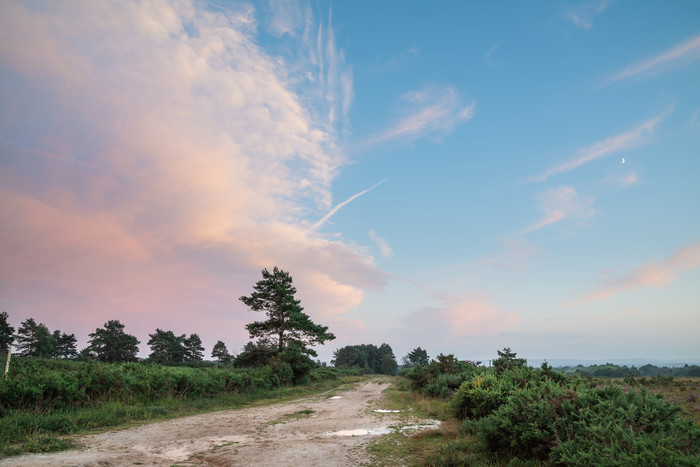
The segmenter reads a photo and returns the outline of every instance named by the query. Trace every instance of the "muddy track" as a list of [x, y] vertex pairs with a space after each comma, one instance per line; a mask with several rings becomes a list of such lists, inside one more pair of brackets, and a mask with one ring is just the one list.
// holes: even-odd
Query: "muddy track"
[[[2, 466], [110, 466], [133, 465], [166, 466], [178, 465], [231, 466], [241, 465], [272, 466], [325, 466], [360, 465], [369, 463], [363, 448], [373, 435], [390, 431], [390, 426], [397, 423], [400, 414], [374, 412], [376, 406], [370, 402], [379, 400], [387, 385], [375, 381], [364, 383], [330, 398], [328, 394], [302, 398], [291, 402], [251, 408], [222, 411], [149, 424], [134, 428], [78, 437], [76, 441], [82, 449], [43, 455], [30, 455], [0, 460]], [[401, 417], [402, 423], [406, 423], [406, 417]]]

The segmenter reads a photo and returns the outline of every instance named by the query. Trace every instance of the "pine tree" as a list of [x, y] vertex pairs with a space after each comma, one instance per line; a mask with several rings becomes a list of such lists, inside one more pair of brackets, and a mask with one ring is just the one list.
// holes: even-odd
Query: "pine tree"
[[55, 358], [73, 358], [77, 356], [77, 340], [74, 334], [69, 334], [63, 333], [59, 330], [55, 330], [52, 335], [53, 348], [52, 357]]
[[13, 344], [14, 338], [14, 333], [15, 329], [9, 323], [9, 318], [8, 313], [4, 311], [0, 313], [0, 358], [3, 358], [6, 353], [9, 346]]
[[293, 342], [295, 348], [303, 354], [317, 356], [316, 352], [307, 347], [335, 339], [334, 335], [328, 332], [328, 327], [314, 324], [308, 315], [304, 313], [299, 300], [295, 299], [296, 288], [292, 286], [292, 278], [289, 273], [275, 267], [271, 273], [266, 269], [262, 270], [263, 279], [257, 282], [251, 295], [239, 299], [254, 311], [264, 311], [269, 318], [265, 321], [258, 321], [245, 325], [252, 339], [271, 337], [277, 339], [277, 349], [280, 354]]
[[42, 323], [37, 324], [33, 318], [29, 318], [20, 324], [16, 337], [16, 346], [22, 356], [30, 357], [49, 358], [53, 352], [53, 343], [50, 332], [46, 326]]
[[95, 333], [89, 334], [89, 347], [80, 353], [90, 354], [93, 351], [99, 361], [115, 363], [122, 362], [137, 361], [138, 346], [139, 342], [135, 336], [128, 334], [124, 332], [124, 325], [117, 320], [110, 320], [101, 328], [96, 329]]
[[219, 364], [224, 364], [228, 363], [232, 360], [232, 356], [229, 353], [224, 342], [219, 340], [214, 346], [212, 352], [211, 356], [217, 360]]
[[160, 364], [169, 365], [176, 363], [180, 363], [184, 361], [186, 351], [183, 343], [185, 339], [185, 335], [177, 336], [171, 331], [164, 331], [157, 328], [154, 334], [149, 334], [150, 339], [147, 343], [150, 347], [152, 351], [148, 358]]
[[501, 373], [505, 370], [520, 367], [525, 367], [527, 363], [525, 359], [520, 358], [516, 358], [517, 354], [518, 353], [512, 352], [510, 348], [504, 348], [503, 351], [497, 351], [499, 358], [494, 360], [492, 363], [497, 373]]
[[408, 367], [416, 365], [424, 366], [429, 364], [429, 357], [426, 350], [418, 347], [409, 352], [402, 360], [403, 365]]
[[192, 362], [193, 361], [203, 361], [203, 356], [204, 348], [202, 344], [201, 338], [196, 334], [190, 334], [189, 338], [184, 339], [183, 344], [185, 353], [184, 354], [184, 360]]

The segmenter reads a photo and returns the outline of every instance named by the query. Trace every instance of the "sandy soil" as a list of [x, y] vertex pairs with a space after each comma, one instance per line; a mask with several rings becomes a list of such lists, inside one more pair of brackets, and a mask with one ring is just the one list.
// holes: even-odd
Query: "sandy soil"
[[[50, 454], [20, 456], [0, 461], [1, 466], [95, 466], [146, 465], [153, 466], [192, 465], [219, 466], [251, 465], [262, 466], [325, 466], [358, 465], [369, 462], [362, 447], [375, 435], [390, 432], [401, 414], [375, 412], [376, 406], [370, 402], [380, 400], [382, 390], [388, 386], [375, 381], [361, 384], [330, 398], [328, 394], [303, 398], [292, 402], [245, 409], [222, 411], [149, 424], [130, 429], [113, 431], [80, 437], [76, 440], [83, 449]], [[407, 419], [403, 416], [400, 423], [405, 424]], [[313, 411], [301, 414], [296, 412]]]

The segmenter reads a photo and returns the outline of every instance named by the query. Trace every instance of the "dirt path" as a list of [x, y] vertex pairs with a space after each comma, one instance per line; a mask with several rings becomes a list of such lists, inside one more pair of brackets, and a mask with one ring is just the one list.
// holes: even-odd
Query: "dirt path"
[[[104, 466], [137, 465], [162, 466], [183, 465], [228, 466], [242, 465], [271, 466], [325, 466], [358, 465], [367, 462], [363, 447], [373, 435], [392, 431], [389, 427], [397, 422], [399, 414], [375, 412], [371, 402], [380, 399], [382, 390], [388, 386], [375, 381], [361, 384], [350, 390], [338, 393], [333, 397], [326, 395], [308, 397], [288, 403], [198, 415], [145, 425], [135, 428], [79, 437], [77, 441], [84, 449], [51, 454], [23, 456], [0, 461], [1, 466]], [[404, 416], [401, 423], [407, 423]]]

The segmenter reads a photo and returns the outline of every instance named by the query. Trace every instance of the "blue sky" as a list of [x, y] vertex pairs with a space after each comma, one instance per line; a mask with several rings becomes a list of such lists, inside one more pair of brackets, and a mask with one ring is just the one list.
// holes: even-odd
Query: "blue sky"
[[5, 221], [1, 231], [0, 304], [15, 326], [28, 317], [76, 335], [81, 343], [108, 319], [120, 319], [143, 344], [157, 327], [202, 335], [208, 353], [218, 339], [237, 352], [247, 340], [244, 324], [258, 318], [236, 298], [249, 293], [262, 268], [278, 266], [292, 273], [307, 313], [338, 336], [318, 352], [325, 361], [340, 345], [389, 342], [399, 358], [415, 347], [485, 361], [506, 345], [527, 358], [615, 359], [644, 357], [698, 360], [700, 272], [700, 160], [700, 4], [692, 1], [490, 2], [182, 2], [3, 2], [0, 6], [0, 208]]

